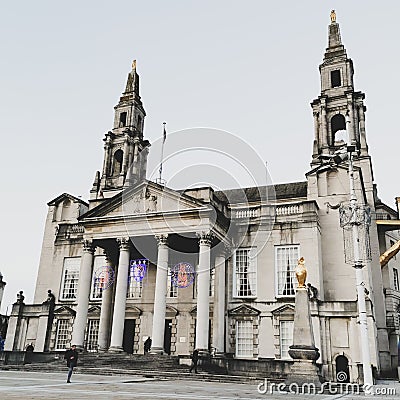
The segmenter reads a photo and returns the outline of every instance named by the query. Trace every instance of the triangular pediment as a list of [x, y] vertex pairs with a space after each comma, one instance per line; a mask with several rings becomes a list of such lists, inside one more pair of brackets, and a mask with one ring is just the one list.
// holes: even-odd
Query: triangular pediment
[[228, 314], [231, 316], [258, 316], [260, 313], [260, 311], [250, 306], [245, 304], [242, 304], [237, 307], [233, 309], [228, 311]]
[[47, 203], [48, 206], [55, 206], [67, 199], [73, 201], [71, 202], [80, 203], [86, 206], [87, 208], [88, 204], [86, 202], [79, 198], [67, 193], [63, 193]]
[[288, 314], [293, 315], [295, 310], [295, 309], [294, 305], [289, 304], [285, 304], [281, 306], [280, 306], [274, 310], [272, 312], [273, 315], [279, 315]]
[[62, 306], [60, 307], [59, 307], [54, 310], [54, 314], [59, 315], [70, 315], [75, 316], [76, 314], [76, 312], [71, 308], [67, 306]]
[[83, 220], [90, 218], [107, 217], [105, 216], [114, 217], [122, 216], [124, 217], [137, 216], [141, 215], [146, 216], [155, 215], [159, 213], [178, 213], [193, 210], [207, 210], [209, 206], [202, 202], [185, 194], [157, 184], [150, 181], [145, 181], [135, 187], [127, 189], [97, 206], [83, 215], [80, 219]]
[[88, 314], [100, 314], [101, 310], [101, 307], [96, 305], [94, 306], [89, 307], [88, 312]]

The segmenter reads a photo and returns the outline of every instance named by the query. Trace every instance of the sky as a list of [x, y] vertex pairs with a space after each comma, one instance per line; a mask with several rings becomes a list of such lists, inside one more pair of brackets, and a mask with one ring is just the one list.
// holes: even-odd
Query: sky
[[123, 89], [133, 59], [137, 59], [137, 68], [140, 75], [141, 95], [146, 112], [145, 135], [152, 143], [162, 136], [162, 122], [166, 121], [168, 132], [203, 127], [219, 129], [236, 135], [257, 151], [261, 159], [267, 162], [272, 182], [278, 183], [304, 180], [310, 165], [313, 139], [313, 122], [310, 104], [320, 94], [319, 67], [326, 47], [330, 9], [336, 9], [343, 42], [355, 68], [355, 89], [365, 93], [367, 138], [380, 198], [394, 208], [394, 197], [400, 194], [397, 185], [398, 169], [395, 163], [400, 140], [398, 133], [399, 80], [398, 28], [399, 2], [355, 1], [280, 1], [254, 0], [247, 2], [233, 0], [203, 1], [78, 1], [59, 2], [43, 0], [13, 2], [2, 0], [0, 18], [0, 117], [1, 153], [0, 242], [0, 269], [7, 283], [1, 311], [9, 313], [18, 291], [23, 290], [28, 304], [33, 298], [48, 201], [65, 192], [87, 199], [96, 171], [102, 168], [104, 133], [112, 128], [113, 110]]

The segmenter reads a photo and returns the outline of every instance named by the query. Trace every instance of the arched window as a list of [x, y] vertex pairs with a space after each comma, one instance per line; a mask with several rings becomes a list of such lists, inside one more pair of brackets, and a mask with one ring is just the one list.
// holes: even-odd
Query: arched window
[[[331, 120], [332, 143], [332, 145], [335, 145], [335, 141], [339, 141], [342, 140], [345, 142], [347, 141], [346, 132], [346, 122], [345, 118], [341, 113], [334, 115]], [[337, 132], [340, 131], [342, 132]]]
[[119, 149], [114, 153], [113, 162], [113, 175], [120, 174], [122, 170], [123, 152], [121, 149]]
[[71, 202], [69, 199], [65, 199], [62, 204], [62, 209], [61, 220], [64, 221], [71, 219]]

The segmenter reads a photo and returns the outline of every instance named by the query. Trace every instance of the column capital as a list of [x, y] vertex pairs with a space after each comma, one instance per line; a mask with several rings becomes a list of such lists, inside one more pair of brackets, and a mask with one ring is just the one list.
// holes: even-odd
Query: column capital
[[213, 234], [210, 232], [212, 231], [204, 231], [196, 234], [199, 240], [199, 244], [202, 245], [211, 246], [212, 238], [213, 240]]
[[120, 249], [121, 250], [129, 250], [130, 244], [130, 238], [128, 237], [123, 237], [121, 238], [117, 238], [117, 242]]
[[96, 247], [93, 243], [93, 240], [91, 239], [85, 239], [82, 241], [83, 245], [83, 250], [84, 252], [88, 252], [92, 254], [93, 255], [95, 251]]
[[158, 246], [164, 245], [168, 245], [168, 234], [162, 234], [158, 235], [155, 235], [155, 237], [157, 241]]

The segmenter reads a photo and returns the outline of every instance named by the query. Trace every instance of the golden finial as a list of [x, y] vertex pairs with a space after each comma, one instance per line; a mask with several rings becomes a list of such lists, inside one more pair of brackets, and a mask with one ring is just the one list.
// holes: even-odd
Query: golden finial
[[304, 257], [302, 257], [298, 260], [298, 264], [296, 268], [295, 269], [295, 274], [298, 281], [298, 288], [305, 288], [305, 283], [307, 275], [307, 270], [305, 266], [305, 262]]
[[135, 70], [136, 68], [136, 60], [133, 60], [132, 65], [132, 70]]
[[336, 23], [336, 14], [335, 10], [331, 10], [331, 11], [330, 15], [331, 23]]

